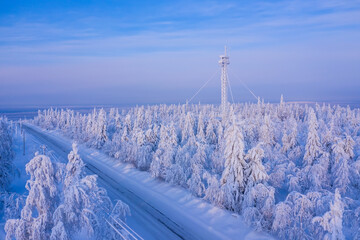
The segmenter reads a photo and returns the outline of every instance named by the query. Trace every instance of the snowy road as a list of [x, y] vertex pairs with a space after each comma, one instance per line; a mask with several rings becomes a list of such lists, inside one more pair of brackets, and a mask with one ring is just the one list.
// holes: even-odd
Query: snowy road
[[[88, 162], [86, 157], [82, 153], [81, 157], [86, 163], [86, 167], [89, 174], [94, 174], [98, 175], [98, 179], [99, 185], [103, 187], [107, 190], [109, 197], [113, 200], [119, 199], [128, 204], [131, 210], [131, 217], [129, 217], [127, 223], [132, 228], [145, 239], [196, 239], [196, 238], [166, 217], [166, 216], [130, 191], [125, 187], [120, 185], [113, 179], [100, 171]], [[59, 160], [63, 162], [67, 161], [67, 156], [71, 149], [70, 145], [66, 146], [50, 138], [46, 135], [40, 132], [36, 131], [32, 127], [25, 126], [26, 132], [37, 138], [39, 142], [46, 145], [48, 149], [52, 151]]]
[[[120, 199], [130, 206], [132, 216], [128, 218], [127, 224], [145, 239], [262, 239], [272, 239], [268, 236], [252, 232], [247, 228], [239, 217], [235, 216], [224, 210], [215, 207], [207, 203], [200, 199], [194, 197], [185, 190], [156, 180], [151, 178], [148, 173], [139, 171], [126, 164], [119, 163], [99, 152], [79, 145], [79, 152], [90, 174], [97, 174], [100, 186], [104, 187], [112, 200]], [[67, 156], [71, 149], [71, 141], [54, 133], [50, 133], [32, 125], [24, 126], [27, 133], [33, 135], [40, 142], [46, 145], [60, 161], [67, 161]]]

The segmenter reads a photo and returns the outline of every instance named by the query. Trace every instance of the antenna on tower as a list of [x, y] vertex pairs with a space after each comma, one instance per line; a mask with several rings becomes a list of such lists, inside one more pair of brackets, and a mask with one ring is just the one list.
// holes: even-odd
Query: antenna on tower
[[228, 104], [227, 95], [228, 76], [227, 67], [230, 63], [229, 61], [229, 57], [227, 55], [227, 48], [225, 44], [225, 48], [224, 55], [220, 55], [220, 58], [219, 63], [221, 67], [221, 107], [223, 115], [226, 113], [227, 105]]

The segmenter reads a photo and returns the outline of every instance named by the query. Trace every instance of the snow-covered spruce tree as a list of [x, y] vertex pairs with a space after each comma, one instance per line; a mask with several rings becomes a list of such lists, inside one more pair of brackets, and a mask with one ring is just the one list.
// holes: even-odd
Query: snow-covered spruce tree
[[339, 137], [336, 137], [332, 146], [332, 153], [333, 157], [332, 161], [333, 169], [332, 169], [334, 172], [334, 167], [339, 163], [341, 159], [346, 158], [347, 158], [351, 157], [347, 155], [345, 151], [345, 141]]
[[241, 210], [242, 195], [245, 190], [245, 185], [244, 172], [247, 166], [244, 156], [244, 147], [243, 136], [240, 129], [237, 124], [234, 116], [233, 115], [232, 124], [226, 129], [225, 136], [226, 145], [225, 150], [225, 168], [221, 180], [222, 188], [224, 192], [225, 198], [224, 206], [228, 209], [238, 212]]
[[188, 112], [185, 118], [184, 127], [182, 131], [182, 144], [185, 144], [186, 142], [189, 138], [194, 136], [194, 125], [193, 121], [194, 121], [192, 116], [190, 112]]
[[128, 161], [133, 163], [133, 164], [139, 168], [139, 166], [146, 168], [147, 164], [147, 156], [145, 156], [145, 152], [146, 138], [144, 133], [142, 129], [138, 127], [135, 127], [132, 132], [131, 141], [132, 143], [130, 152], [131, 158], [128, 157]]
[[334, 142], [334, 137], [333, 132], [331, 128], [326, 127], [325, 131], [323, 133], [322, 137], [321, 142], [324, 147], [326, 151], [330, 153], [332, 149], [332, 145]]
[[158, 148], [154, 154], [152, 162], [150, 166], [150, 173], [151, 173], [153, 177], [158, 177], [164, 179], [166, 179], [166, 173], [169, 168], [170, 168], [172, 163], [175, 156], [175, 151], [169, 140], [169, 136], [168, 129], [166, 126], [162, 125], [160, 129], [160, 138]]
[[120, 158], [121, 154], [121, 150], [122, 138], [122, 133], [120, 132], [115, 132], [112, 137], [111, 143], [109, 143], [109, 146], [107, 150], [108, 154], [112, 157], [116, 158]]
[[355, 142], [352, 137], [348, 134], [346, 134], [345, 142], [344, 146], [344, 150], [345, 152], [351, 159], [354, 158], [354, 148]]
[[21, 219], [11, 219], [7, 221], [5, 227], [6, 234], [6, 239], [10, 240], [14, 237], [18, 240], [38, 240], [49, 239], [53, 225], [52, 214], [56, 207], [58, 199], [57, 198], [58, 190], [56, 184], [54, 168], [50, 158], [44, 155], [36, 155], [26, 166], [26, 172], [31, 175], [26, 184], [26, 188], [29, 192], [29, 193], [26, 199], [26, 203], [21, 212]]
[[104, 109], [101, 109], [97, 117], [96, 124], [94, 129], [95, 137], [94, 141], [93, 146], [97, 148], [101, 148], [104, 145], [108, 138], [107, 135], [106, 116], [106, 111], [105, 113]]
[[262, 148], [259, 146], [262, 144], [258, 144], [257, 146], [249, 150], [245, 157], [248, 163], [247, 167], [245, 171], [246, 181], [246, 187], [251, 187], [259, 183], [263, 183], [267, 181], [268, 177], [268, 175], [265, 170], [264, 166], [262, 164], [262, 160], [264, 156], [264, 152]]
[[203, 142], [199, 142], [195, 145], [197, 145], [197, 149], [195, 154], [194, 155], [191, 160], [191, 176], [189, 180], [187, 182], [189, 189], [194, 195], [200, 197], [203, 195], [204, 189], [204, 185], [201, 177], [203, 174], [207, 156], [205, 150], [205, 146]]
[[218, 144], [214, 150], [211, 155], [211, 170], [217, 174], [221, 175], [222, 174], [224, 169], [225, 159], [224, 153], [225, 145], [224, 141], [220, 141], [222, 142]]
[[216, 143], [216, 139], [217, 139], [216, 135], [214, 131], [213, 121], [210, 120], [206, 128], [206, 137], [207, 143], [211, 144], [215, 144]]
[[306, 144], [305, 148], [305, 152], [303, 165], [306, 166], [311, 166], [316, 159], [318, 158], [321, 153], [321, 146], [319, 137], [317, 132], [318, 124], [316, 116], [314, 110], [311, 108], [309, 108], [308, 123], [309, 127], [308, 128], [308, 135]]
[[333, 157], [332, 168], [331, 170], [333, 178], [333, 184], [334, 188], [338, 188], [341, 193], [344, 194], [347, 190], [349, 186], [350, 181], [349, 176], [350, 178], [349, 166], [348, 161], [350, 157], [346, 152], [345, 154], [345, 141], [340, 138], [336, 138], [335, 143], [332, 148]]
[[343, 157], [345, 158], [341, 158], [334, 168], [334, 177], [335, 177], [333, 185], [334, 185], [334, 187], [338, 189], [341, 193], [345, 194], [348, 188], [349, 188], [350, 180], [350, 175], [348, 161], [347, 157]]
[[168, 130], [169, 144], [173, 147], [177, 147], [178, 145], [178, 138], [175, 126], [175, 124], [172, 120], [171, 122]]
[[106, 190], [97, 186], [97, 175], [91, 175], [85, 176], [83, 169], [85, 166], [78, 153], [77, 145], [73, 143], [73, 148], [68, 157], [68, 161], [66, 168], [62, 202], [53, 213], [54, 224], [50, 238], [51, 240], [74, 239], [82, 237], [90, 238], [94, 237], [97, 239], [101, 238], [107, 234], [108, 227], [103, 220], [106, 216], [106, 212], [111, 212], [112, 204], [110, 200], [107, 196]]
[[187, 182], [190, 192], [194, 194], [194, 195], [198, 197], [202, 197], [203, 193], [205, 188], [201, 178], [202, 173], [203, 169], [201, 165], [199, 164], [193, 163], [192, 166], [192, 173], [190, 178]]
[[275, 137], [274, 135], [272, 123], [269, 115], [265, 115], [263, 124], [260, 128], [260, 141], [267, 145], [272, 146], [275, 144]]
[[264, 152], [261, 148], [259, 143], [259, 145], [249, 150], [245, 157], [248, 162], [248, 166], [245, 171], [246, 181], [246, 186], [244, 196], [244, 200], [242, 206], [242, 212], [244, 216], [247, 223], [258, 229], [269, 229], [271, 225], [272, 214], [272, 210], [274, 206], [275, 199], [274, 198], [275, 189], [267, 185], [268, 176], [262, 163], [262, 159], [264, 156]]
[[198, 141], [203, 142], [205, 142], [205, 131], [204, 133], [205, 127], [203, 119], [203, 114], [201, 111], [199, 115], [198, 122], [196, 136], [198, 140]]
[[285, 130], [282, 138], [283, 148], [282, 146], [282, 151], [285, 153], [288, 153], [289, 156], [292, 154], [287, 152], [289, 152], [294, 149], [297, 144], [298, 144], [297, 137], [298, 132], [297, 131], [297, 125], [298, 125], [295, 119], [294, 118], [290, 118], [289, 123], [290, 121], [292, 125], [290, 134], [287, 134], [287, 133]]
[[334, 199], [332, 203], [330, 203], [330, 211], [326, 212], [322, 217], [315, 217], [312, 219], [312, 223], [314, 224], [318, 223], [321, 227], [323, 231], [322, 230], [319, 234], [320, 239], [329, 240], [344, 240], [345, 238], [342, 229], [343, 225], [342, 222], [344, 209], [344, 205], [341, 199], [340, 191], [337, 188], [335, 191]]

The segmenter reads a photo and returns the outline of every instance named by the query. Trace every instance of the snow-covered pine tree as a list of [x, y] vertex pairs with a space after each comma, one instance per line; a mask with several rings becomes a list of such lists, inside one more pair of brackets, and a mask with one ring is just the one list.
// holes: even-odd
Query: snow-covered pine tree
[[84, 175], [83, 171], [83, 167], [85, 166], [78, 153], [78, 149], [77, 144], [75, 141], [72, 145], [72, 150], [68, 155], [68, 162], [66, 166], [66, 171], [64, 179], [64, 184], [65, 188], [69, 186], [73, 183], [77, 183]]
[[216, 142], [216, 135], [214, 131], [214, 127], [212, 122], [211, 119], [207, 125], [206, 130], [206, 137], [207, 143], [211, 144], [215, 144]]
[[182, 144], [185, 144], [186, 142], [189, 138], [194, 136], [194, 125], [193, 121], [194, 121], [192, 116], [190, 112], [188, 112], [185, 118], [184, 127], [182, 130]]
[[197, 132], [196, 136], [198, 141], [203, 142], [205, 142], [205, 138], [206, 138], [204, 130], [205, 126], [204, 128], [203, 115], [203, 114], [204, 113], [200, 112], [198, 120]]
[[345, 194], [348, 188], [349, 188], [350, 180], [350, 175], [348, 161], [347, 155], [344, 156], [346, 157], [341, 158], [334, 168], [334, 181], [333, 183], [334, 187], [338, 189], [341, 193]]
[[[153, 177], [159, 177], [163, 179], [166, 179], [166, 173], [170, 168], [172, 163], [175, 156], [175, 153], [174, 148], [171, 144], [169, 140], [169, 136], [168, 129], [166, 126], [162, 125], [160, 131], [160, 138], [158, 148], [154, 154], [153, 159], [150, 165], [150, 173], [151, 173]], [[169, 177], [168, 180], [170, 180]]]
[[346, 137], [344, 142], [345, 142], [344, 146], [344, 150], [347, 155], [352, 159], [354, 158], [354, 150], [355, 142], [352, 137], [348, 134], [346, 134]]
[[94, 130], [95, 132], [95, 137], [93, 146], [97, 147], [95, 148], [100, 148], [104, 145], [108, 138], [107, 134], [106, 117], [106, 112], [103, 110], [105, 109], [100, 109], [99, 113], [98, 114], [96, 122], [96, 126]]
[[245, 157], [247, 161], [248, 166], [245, 171], [246, 186], [244, 196], [244, 200], [242, 206], [242, 211], [245, 217], [247, 223], [258, 229], [269, 228], [271, 224], [272, 212], [275, 200], [274, 197], [275, 189], [267, 185], [268, 176], [262, 163], [262, 159], [264, 156], [264, 152], [260, 146], [262, 144], [258, 144], [257, 146], [249, 150]]
[[260, 135], [259, 137], [261, 142], [270, 146], [273, 146], [275, 143], [275, 137], [274, 135], [272, 123], [269, 115], [265, 115], [263, 124], [260, 128]]
[[311, 108], [309, 108], [308, 121], [308, 126], [309, 124], [308, 131], [308, 135], [306, 144], [305, 148], [305, 152], [303, 165], [306, 166], [311, 166], [316, 159], [318, 158], [321, 153], [321, 146], [319, 137], [317, 132], [318, 124], [316, 116], [314, 110]]
[[225, 150], [225, 168], [221, 180], [222, 187], [225, 195], [225, 202], [224, 206], [229, 209], [237, 212], [241, 210], [240, 209], [242, 199], [242, 195], [245, 190], [245, 185], [244, 172], [247, 167], [246, 162], [244, 158], [244, 147], [243, 136], [240, 129], [237, 125], [235, 117], [233, 117], [231, 125], [226, 129], [225, 136], [226, 145]]
[[297, 123], [295, 119], [294, 118], [290, 118], [291, 121], [293, 125], [291, 128], [291, 132], [292, 133], [288, 134], [286, 132], [285, 130], [282, 139], [283, 146], [282, 150], [285, 154], [295, 148], [296, 145], [298, 144], [297, 139]]
[[192, 173], [190, 178], [187, 182], [190, 192], [194, 194], [194, 195], [198, 197], [202, 197], [203, 193], [205, 189], [204, 185], [201, 178], [203, 169], [201, 165], [199, 164], [193, 163], [192, 166]]

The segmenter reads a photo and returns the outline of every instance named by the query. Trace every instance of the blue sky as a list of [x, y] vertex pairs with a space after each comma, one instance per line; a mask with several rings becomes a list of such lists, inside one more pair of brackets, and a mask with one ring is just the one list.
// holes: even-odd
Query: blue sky
[[235, 102], [254, 101], [252, 95], [244, 88], [243, 83], [266, 101], [277, 101], [282, 93], [288, 101], [317, 101], [360, 102], [360, 0], [298, 1], [16, 1], [0, 1], [0, 105], [45, 104], [132, 104], [155, 103], [183, 103], [195, 93], [214, 73], [218, 74], [196, 98], [193, 102], [216, 103], [220, 101], [220, 84], [218, 68], [218, 55], [222, 53], [224, 45], [228, 45], [231, 63], [229, 75]]

